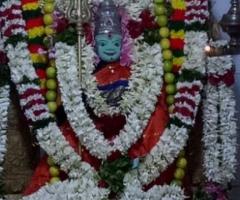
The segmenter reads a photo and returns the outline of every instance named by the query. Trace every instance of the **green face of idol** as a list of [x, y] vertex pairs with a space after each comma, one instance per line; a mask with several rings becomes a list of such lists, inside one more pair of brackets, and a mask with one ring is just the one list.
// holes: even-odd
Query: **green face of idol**
[[121, 48], [122, 36], [118, 34], [110, 34], [112, 35], [104, 34], [98, 34], [100, 35], [96, 35], [96, 47], [97, 53], [101, 60], [105, 61], [106, 62], [112, 62], [116, 61], [120, 58]]

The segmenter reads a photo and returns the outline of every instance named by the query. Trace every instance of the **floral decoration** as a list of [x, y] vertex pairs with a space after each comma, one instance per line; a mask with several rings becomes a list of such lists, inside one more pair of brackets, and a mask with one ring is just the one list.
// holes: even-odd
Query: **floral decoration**
[[[206, 98], [205, 100], [203, 109], [204, 123], [203, 131], [204, 135], [203, 139], [204, 149], [204, 173], [208, 181], [225, 185], [233, 179], [235, 173], [237, 160], [236, 162], [237, 131], [236, 127], [235, 108], [236, 104], [232, 88], [232, 85], [234, 81], [232, 71], [233, 71], [232, 60], [232, 56], [222, 56], [218, 57], [208, 58], [207, 70], [208, 78], [208, 82], [205, 87]], [[210, 44], [217, 47], [225, 45], [227, 43], [223, 41], [218, 41]]]
[[[158, 200], [164, 200], [168, 199], [181, 200], [185, 198], [183, 190], [175, 185], [155, 186], [147, 191], [143, 191], [143, 186], [152, 182], [174, 161], [186, 144], [190, 128], [194, 125], [198, 106], [201, 99], [200, 93], [203, 87], [201, 79], [205, 72], [205, 64], [204, 47], [207, 41], [207, 34], [201, 30], [196, 31], [193, 25], [198, 24], [204, 25], [208, 16], [206, 0], [188, 0], [182, 1], [172, 0], [172, 7], [177, 11], [172, 14], [173, 21], [184, 20], [184, 28], [174, 30], [171, 35], [171, 47], [175, 50], [179, 49], [183, 50], [180, 55], [184, 54], [186, 58], [178, 57], [174, 61], [178, 68], [179, 77], [176, 85], [177, 91], [175, 96], [174, 109], [170, 116], [170, 121], [157, 144], [140, 163], [138, 168], [125, 174], [123, 183], [125, 187], [118, 197], [123, 200], [147, 199]], [[11, 73], [11, 79], [16, 85], [19, 94], [21, 107], [31, 127], [35, 133], [40, 145], [69, 176], [69, 180], [52, 185], [46, 185], [33, 194], [22, 199], [30, 199], [107, 199], [110, 192], [108, 188], [98, 187], [99, 180], [98, 173], [87, 163], [82, 161], [80, 157], [68, 143], [50, 114], [39, 86], [39, 80], [33, 66], [35, 56], [29, 53], [26, 37], [40, 36], [41, 28], [37, 28], [26, 32], [26, 24], [22, 17], [22, 9], [20, 0], [4, 0], [0, 8], [0, 21], [4, 23], [2, 31]], [[76, 75], [77, 67], [76, 50], [74, 46], [61, 42], [56, 43], [56, 63], [58, 67], [58, 77], [64, 105], [70, 122], [80, 140], [94, 156], [105, 159], [113, 151], [120, 150], [123, 154], [140, 138], [150, 116], [153, 111], [162, 87], [162, 70], [161, 49], [158, 44], [151, 46], [141, 41], [143, 33], [138, 33], [133, 44], [134, 50], [132, 56], [132, 74], [128, 93], [123, 97], [121, 111], [127, 115], [127, 122], [120, 134], [112, 143], [107, 142], [101, 133], [97, 131], [88, 115], [82, 99], [82, 91], [78, 84]], [[222, 160], [211, 163], [212, 155], [208, 152], [209, 140], [204, 139], [206, 147], [205, 161], [206, 175], [210, 181], [215, 181], [212, 177], [215, 173], [211, 166], [216, 164], [220, 166], [224, 173], [216, 177], [217, 181], [230, 180], [233, 176], [233, 168], [235, 164], [234, 155], [235, 149], [229, 145], [235, 145], [235, 124], [233, 112], [232, 94], [228, 87], [232, 82], [231, 77], [231, 68], [224, 68], [224, 72], [216, 76], [209, 72], [209, 83], [214, 82], [216, 86], [208, 87], [218, 87], [220, 96], [212, 95], [216, 100], [220, 100], [219, 108], [221, 129], [221, 144], [218, 144]], [[86, 79], [83, 86], [88, 93], [89, 101], [99, 115], [104, 113], [104, 109], [108, 110], [107, 114], [116, 112], [108, 107], [96, 107], [97, 103], [93, 105], [90, 99], [99, 98], [96, 88], [96, 80], [91, 76], [94, 66], [94, 53], [90, 43], [83, 43], [83, 62], [85, 66], [84, 72]], [[148, 8], [152, 13], [153, 2], [148, 0], [130, 2], [126, 0], [114, 1], [118, 6], [125, 7], [131, 18], [138, 24], [142, 11]], [[23, 5], [23, 10], [36, 9], [35, 3]], [[92, 5], [99, 4], [100, 0], [93, 0], [88, 2]], [[232, 129], [230, 139], [224, 134]], [[219, 66], [219, 62], [209, 60], [208, 65], [215, 63]], [[207, 70], [212, 69], [217, 69], [210, 66]], [[219, 135], [213, 130], [212, 134]], [[0, 91], [0, 104], [1, 102], [1, 89]], [[233, 163], [227, 167], [228, 162]], [[230, 119], [231, 123], [225, 120]], [[145, 98], [140, 98], [140, 94]], [[221, 94], [224, 98], [220, 99]]]

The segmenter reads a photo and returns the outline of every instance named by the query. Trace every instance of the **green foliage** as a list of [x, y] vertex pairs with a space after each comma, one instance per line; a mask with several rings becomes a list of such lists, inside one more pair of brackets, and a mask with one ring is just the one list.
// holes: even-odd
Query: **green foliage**
[[169, 28], [174, 30], [177, 31], [182, 30], [180, 29], [185, 29], [185, 23], [181, 21], [171, 21], [169, 24]]
[[184, 69], [178, 79], [178, 81], [182, 82], [185, 81], [189, 81], [191, 82], [195, 80], [199, 80], [203, 79], [203, 75], [199, 72], [195, 70], [190, 70]]
[[171, 119], [170, 120], [170, 121], [168, 125], [169, 128], [171, 124], [173, 124], [179, 127], [179, 128], [184, 127], [188, 129], [191, 129], [193, 127], [184, 123], [179, 119], [175, 117]]
[[55, 37], [55, 42], [63, 42], [69, 45], [74, 45], [76, 44], [78, 40], [77, 39], [77, 32], [74, 26], [70, 26], [65, 30], [63, 30], [65, 31], [59, 34]]
[[150, 45], [152, 45], [156, 43], [159, 43], [161, 38], [159, 34], [159, 29], [147, 30], [148, 29], [144, 30], [143, 37], [144, 37], [144, 41]]
[[42, 44], [43, 45], [44, 44], [43, 41], [42, 37], [37, 36], [39, 37], [30, 38], [28, 39], [28, 43], [33, 44]]
[[12, 44], [15, 48], [16, 46], [19, 42], [26, 42], [28, 40], [26, 36], [23, 36], [23, 35], [19, 33], [20, 34], [14, 35], [10, 37], [6, 40], [5, 45], [10, 44]]
[[0, 65], [0, 87], [4, 86], [4, 85], [8, 84], [8, 83], [10, 80], [10, 74], [9, 69], [7, 65]]
[[184, 54], [183, 50], [173, 50], [173, 55], [176, 57], [180, 57], [184, 56]]
[[47, 127], [50, 122], [54, 122], [54, 118], [50, 117], [49, 118], [42, 120], [38, 120], [38, 121], [33, 123], [33, 127], [32, 131], [34, 132], [39, 129], [42, 128]]
[[124, 156], [120, 158], [111, 162], [107, 161], [104, 162], [100, 169], [99, 174], [102, 179], [108, 184], [110, 190], [116, 194], [123, 191], [124, 188], [123, 181], [125, 175], [131, 168], [131, 159], [128, 157]]
[[189, 25], [186, 25], [185, 29], [187, 30], [185, 31], [207, 31], [208, 29], [208, 24], [207, 23], [203, 24], [200, 23], [200, 22], [196, 22]]
[[160, 37], [159, 33], [159, 29], [154, 29], [150, 30], [144, 30], [143, 37], [145, 39], [142, 39], [150, 45], [154, 45], [156, 43], [160, 42], [161, 37]]
[[208, 195], [210, 194], [208, 194], [200, 188], [199, 188], [194, 192], [193, 196], [193, 200], [215, 200], [210, 196]]
[[29, 10], [23, 11], [23, 18], [26, 20], [33, 19], [31, 18], [36, 18], [42, 16], [41, 9], [39, 8], [36, 10]]

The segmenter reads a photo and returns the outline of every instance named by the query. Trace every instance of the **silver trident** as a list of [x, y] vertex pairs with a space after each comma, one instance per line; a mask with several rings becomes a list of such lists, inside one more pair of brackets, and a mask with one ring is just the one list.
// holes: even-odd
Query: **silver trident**
[[65, 5], [64, 13], [68, 20], [70, 20], [70, 22], [76, 23], [78, 36], [78, 54], [79, 74], [79, 79], [81, 86], [82, 84], [82, 38], [84, 34], [83, 25], [83, 24], [88, 22], [90, 20], [91, 16], [90, 7], [89, 9], [88, 1], [86, 0], [66, 0], [64, 1]]

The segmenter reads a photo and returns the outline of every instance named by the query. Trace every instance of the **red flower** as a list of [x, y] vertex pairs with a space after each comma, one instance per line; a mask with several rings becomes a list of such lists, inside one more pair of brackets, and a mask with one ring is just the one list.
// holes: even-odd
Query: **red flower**
[[61, 33], [62, 32], [68, 27], [69, 23], [69, 22], [60, 12], [56, 11], [54, 13], [54, 27], [57, 33]]
[[155, 21], [155, 20], [154, 16], [152, 16], [149, 10], [145, 10], [140, 14], [140, 18], [142, 19], [142, 27], [145, 29], [154, 29], [159, 28], [158, 24]]
[[174, 21], [181, 21], [185, 19], [185, 11], [183, 10], [174, 10], [174, 11], [171, 16], [171, 20]]
[[170, 40], [171, 48], [177, 50], [182, 50], [184, 47], [184, 40], [180, 39], [172, 39]]
[[39, 51], [43, 51], [45, 49], [43, 45], [39, 44], [29, 44], [28, 48], [31, 53], [39, 53]]
[[220, 84], [222, 82], [223, 82], [227, 85], [226, 86], [230, 87], [234, 82], [234, 70], [228, 70], [227, 73], [226, 73], [223, 75], [211, 75], [208, 77], [208, 81], [213, 85], [216, 86]]
[[130, 20], [128, 23], [127, 27], [129, 31], [129, 33], [131, 37], [132, 38], [134, 39], [140, 36], [144, 30], [142, 26], [141, 22], [133, 21], [135, 20]]
[[93, 41], [93, 32], [91, 26], [87, 23], [83, 25], [85, 35], [87, 44], [91, 44]]
[[46, 79], [46, 74], [45, 70], [41, 69], [37, 69], [36, 72], [39, 78], [42, 79]]
[[98, 182], [98, 187], [103, 188], [107, 188], [108, 186], [109, 185], [105, 182], [107, 181], [101, 180]]
[[1, 51], [0, 52], [0, 64], [7, 64], [8, 63], [8, 59], [5, 53]]
[[230, 70], [227, 72], [228, 73], [223, 76], [223, 81], [226, 85], [227, 86], [229, 87], [234, 84], [234, 70]]
[[31, 29], [35, 27], [38, 27], [43, 26], [44, 22], [43, 24], [43, 18], [41, 17], [36, 18], [30, 19], [26, 21], [26, 28], [27, 30]]
[[179, 69], [180, 71], [181, 66], [182, 65], [173, 65], [173, 73], [178, 73]]

